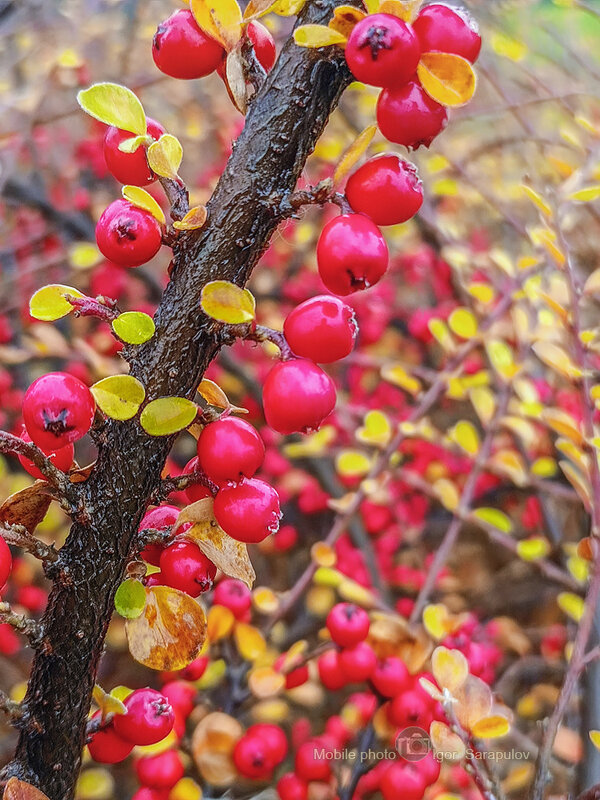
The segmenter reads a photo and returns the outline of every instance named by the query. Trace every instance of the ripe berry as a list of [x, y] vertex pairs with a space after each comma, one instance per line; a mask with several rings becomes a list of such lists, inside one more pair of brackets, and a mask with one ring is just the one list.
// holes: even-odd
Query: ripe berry
[[[119, 145], [134, 136], [131, 132], [119, 129], [114, 126], [109, 126], [106, 131], [104, 139], [103, 150], [106, 166], [116, 180], [124, 184], [139, 186], [145, 186], [155, 181], [157, 177], [148, 164], [145, 147], [141, 146], [131, 153], [127, 153], [119, 150]], [[147, 118], [147, 134], [157, 141], [166, 131], [159, 123], [152, 119]]]
[[265, 71], [269, 72], [275, 63], [276, 57], [276, 47], [273, 37], [266, 27], [256, 20], [252, 20], [247, 27], [247, 33], [254, 47], [255, 54], [259, 62]]
[[345, 214], [335, 218], [325, 225], [319, 239], [317, 247], [317, 259], [320, 276], [326, 287], [332, 292], [339, 295], [347, 295], [370, 287], [377, 283], [384, 274], [388, 266], [389, 254], [386, 242], [377, 226], [366, 216], [359, 214]]
[[220, 605], [230, 609], [237, 620], [244, 617], [251, 607], [252, 598], [250, 590], [245, 584], [238, 580], [231, 578], [225, 578], [218, 583], [213, 594], [213, 604]]
[[202, 552], [196, 543], [184, 541], [176, 541], [163, 550], [160, 559], [160, 567], [165, 585], [170, 586], [194, 597], [211, 589], [216, 572], [216, 567]]
[[317, 663], [319, 678], [324, 687], [330, 691], [337, 691], [346, 685], [347, 680], [340, 663], [339, 654], [337, 650], [329, 650], [319, 657]]
[[276, 789], [280, 800], [308, 800], [308, 785], [292, 772], [283, 775], [276, 784]]
[[233, 753], [233, 759], [235, 766], [239, 773], [245, 777], [256, 780], [265, 780], [269, 778], [275, 765], [275, 764], [269, 753], [267, 744], [258, 737], [254, 736], [244, 735], [236, 744]]
[[439, 133], [446, 127], [448, 119], [447, 109], [428, 96], [418, 81], [414, 80], [398, 88], [386, 89], [380, 94], [377, 105], [377, 120], [380, 131], [390, 141], [414, 149], [422, 145], [428, 147]]
[[418, 769], [419, 762], [392, 762], [383, 773], [380, 782], [380, 790], [384, 800], [396, 800], [400, 796], [405, 800], [422, 800], [427, 785], [424, 777]]
[[[295, 688], [307, 682], [309, 678], [309, 670], [307, 665], [302, 665], [285, 673], [285, 688], [288, 690]], [[284, 665], [287, 655], [283, 654], [277, 658], [272, 667], [277, 671], [281, 671]]]
[[367, 612], [363, 609], [351, 603], [338, 603], [332, 608], [327, 617], [326, 625], [333, 641], [341, 647], [347, 648], [352, 647], [365, 640], [369, 632], [370, 622]]
[[477, 24], [464, 9], [450, 7], [444, 4], [431, 4], [422, 9], [413, 24], [414, 31], [419, 40], [422, 52], [429, 52], [436, 51], [454, 54], [461, 56], [472, 63], [476, 61], [479, 55], [482, 43]]
[[[164, 530], [172, 527], [175, 523], [180, 512], [176, 506], [164, 504], [146, 512], [139, 526], [139, 530]], [[141, 551], [140, 556], [148, 563], [158, 567], [160, 562], [160, 558], [164, 548], [161, 544], [149, 544]]]
[[6, 583], [12, 570], [12, 555], [9, 547], [4, 539], [0, 535], [0, 590]]
[[310, 739], [299, 746], [296, 752], [295, 763], [295, 771], [300, 779], [307, 782], [316, 781], [328, 781], [331, 775], [331, 771], [330, 762], [325, 758], [320, 758], [321, 752], [326, 746], [322, 740], [317, 738]]
[[[197, 501], [211, 496], [210, 490], [205, 486], [200, 483], [195, 483], [188, 486], [184, 491], [185, 496], [189, 503], [193, 503]], [[182, 474], [186, 475], [201, 471], [201, 469], [198, 456], [195, 456], [187, 463], [183, 469]]]
[[397, 657], [391, 656], [380, 661], [377, 665], [371, 677], [373, 685], [379, 693], [385, 697], [395, 697], [408, 688], [410, 679], [407, 667], [401, 659]]
[[263, 402], [265, 417], [268, 425], [274, 430], [283, 434], [289, 434], [297, 432], [307, 432], [318, 429], [326, 417], [333, 411], [336, 401], [336, 393], [334, 384], [330, 377], [313, 362], [305, 359], [295, 359], [277, 363], [268, 375], [263, 388]]
[[372, 676], [377, 664], [377, 658], [371, 646], [364, 642], [360, 642], [353, 647], [343, 649], [340, 654], [340, 666], [348, 681], [358, 683], [366, 681]]
[[384, 13], [367, 15], [353, 29], [349, 37], [345, 51], [346, 59], [349, 67], [356, 79], [370, 85], [384, 87], [403, 84], [410, 79], [416, 71], [421, 53], [420, 43], [411, 27], [397, 17]]
[[143, 785], [133, 796], [131, 800], [168, 800], [169, 792], [168, 790], [153, 789]]
[[[119, 737], [111, 724], [96, 732], [88, 745], [89, 753], [96, 762], [106, 764], [113, 764], [123, 761], [130, 753], [134, 747], [133, 743], [124, 740]], [[98, 711], [92, 716], [92, 720], [99, 718], [102, 712]]]
[[405, 222], [416, 214], [423, 202], [423, 190], [416, 166], [394, 154], [377, 156], [369, 160], [352, 175], [346, 185], [346, 196], [354, 211], [368, 216], [378, 225], [393, 225]]
[[22, 411], [26, 429], [33, 442], [46, 452], [53, 452], [78, 440], [89, 431], [95, 414], [95, 401], [88, 387], [78, 379], [68, 373], [55, 372], [43, 375], [31, 384], [24, 395]]
[[257, 543], [264, 540], [269, 534], [277, 531], [281, 517], [278, 493], [267, 483], [258, 479], [252, 478], [242, 481], [234, 486], [228, 486], [219, 490], [214, 501], [214, 515], [220, 527], [233, 538], [245, 543]]
[[237, 482], [244, 477], [251, 478], [262, 465], [265, 455], [265, 445], [255, 428], [243, 420], [233, 416], [229, 416], [208, 424], [201, 433], [197, 443], [200, 466], [210, 479], [218, 483]]
[[284, 732], [278, 725], [267, 723], [258, 723], [249, 727], [245, 736], [258, 737], [266, 746], [269, 754], [272, 760], [276, 765], [282, 762], [286, 757], [288, 750], [288, 745], [287, 738]]
[[161, 689], [161, 694], [168, 700], [176, 714], [186, 718], [190, 715], [194, 708], [197, 691], [193, 685], [185, 680], [173, 680], [163, 685]]
[[[73, 462], [74, 454], [73, 444], [69, 444], [64, 447], [55, 450], [45, 454], [50, 460], [56, 468], [64, 472], [70, 468]], [[20, 454], [18, 458], [24, 469], [35, 479], [46, 480], [45, 476], [35, 465], [31, 460]], [[28, 442], [32, 441], [26, 430], [23, 430], [21, 434], [23, 441]]]
[[394, 697], [389, 706], [388, 713], [389, 718], [395, 725], [403, 727], [413, 726], [417, 725], [428, 730], [432, 717], [430, 705], [424, 697], [412, 689], [411, 691], [405, 691]]
[[185, 772], [184, 766], [178, 753], [172, 750], [154, 755], [145, 756], [137, 760], [135, 767], [138, 779], [140, 783], [151, 788], [162, 789], [171, 789], [183, 776]]
[[150, 688], [141, 688], [133, 692], [123, 701], [128, 713], [115, 716], [113, 724], [118, 735], [124, 739], [137, 745], [148, 745], [157, 743], [166, 737], [172, 730], [175, 718], [173, 710], [165, 697], [158, 692]]
[[184, 681], [196, 681], [200, 679], [206, 670], [209, 660], [207, 656], [200, 656], [175, 674], [179, 675]]
[[285, 320], [283, 331], [288, 344], [296, 355], [320, 363], [330, 363], [346, 357], [353, 349], [358, 330], [354, 310], [338, 298], [332, 296], [322, 295], [310, 299], [302, 303], [292, 310]]
[[219, 65], [223, 57], [223, 49], [219, 43], [203, 31], [197, 24], [190, 10], [183, 9], [176, 12], [159, 25], [153, 39], [152, 52], [154, 61], [159, 70], [172, 77], [180, 79], [196, 79], [211, 74]]
[[125, 267], [135, 267], [145, 263], [154, 257], [161, 247], [162, 233], [160, 224], [149, 212], [136, 206], [124, 199], [118, 199], [109, 205], [102, 214], [96, 226], [96, 239], [98, 247], [106, 258]]

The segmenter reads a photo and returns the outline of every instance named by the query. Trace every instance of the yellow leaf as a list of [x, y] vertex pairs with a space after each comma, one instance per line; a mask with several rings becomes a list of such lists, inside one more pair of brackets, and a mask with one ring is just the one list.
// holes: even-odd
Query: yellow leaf
[[532, 463], [531, 468], [531, 472], [538, 477], [547, 478], [554, 476], [557, 471], [557, 466], [555, 460], [549, 457], [541, 457]]
[[183, 149], [181, 144], [177, 138], [170, 134], [162, 134], [158, 141], [150, 145], [147, 151], [147, 157], [150, 168], [159, 176], [172, 179], [176, 179], [183, 156]]
[[230, 282], [218, 280], [210, 282], [204, 286], [201, 296], [201, 307], [208, 316], [218, 321], [229, 324], [241, 324], [251, 322], [255, 317], [255, 300], [251, 292], [247, 289], [243, 289]]
[[433, 651], [431, 658], [432, 672], [439, 686], [448, 690], [452, 693], [464, 683], [469, 673], [468, 662], [465, 656], [461, 651], [440, 646]]
[[568, 353], [559, 346], [549, 341], [544, 340], [536, 342], [532, 345], [532, 349], [540, 360], [553, 369], [565, 377], [572, 379], [581, 376], [581, 371], [572, 361]]
[[454, 693], [454, 698], [456, 702], [454, 706], [457, 718], [461, 725], [467, 730], [471, 730], [478, 721], [489, 716], [492, 709], [493, 699], [490, 687], [479, 678], [469, 675], [462, 685]]
[[112, 328], [116, 335], [125, 343], [137, 345], [144, 343], [153, 337], [155, 330], [155, 325], [153, 319], [148, 315], [142, 312], [131, 311], [120, 314], [112, 323]]
[[146, 116], [142, 104], [132, 91], [121, 85], [110, 83], [98, 83], [80, 91], [77, 96], [78, 103], [86, 113], [108, 125], [113, 125], [122, 130], [128, 131], [137, 135], [145, 135], [147, 131]]
[[430, 52], [422, 54], [420, 62], [417, 68], [417, 74], [424, 89], [431, 98], [442, 105], [455, 107], [466, 104], [473, 96], [476, 86], [476, 76], [470, 63], [460, 56], [446, 53]]
[[338, 587], [338, 592], [341, 598], [356, 605], [360, 606], [366, 609], [372, 608], [376, 604], [377, 600], [371, 591], [360, 584], [350, 579], [346, 578], [341, 581]]
[[292, 16], [298, 14], [302, 9], [306, 3], [306, 0], [277, 0], [271, 8], [272, 12], [282, 16]]
[[416, 18], [419, 8], [422, 4], [422, 0], [383, 0], [379, 8], [379, 13], [385, 13], [399, 18], [408, 23], [412, 22]]
[[507, 534], [511, 533], [512, 529], [512, 522], [508, 516], [498, 509], [489, 507], [481, 507], [472, 512], [473, 516], [485, 523]]
[[269, 11], [274, 4], [274, 0], [250, 0], [244, 12], [243, 17], [244, 21], [257, 18], [269, 12]]
[[141, 404], [145, 398], [145, 390], [142, 384], [135, 378], [129, 375], [116, 375], [102, 379], [89, 388], [99, 408], [110, 418], [123, 421], [133, 418], [137, 413]]
[[365, 454], [359, 451], [349, 450], [344, 450], [337, 455], [336, 460], [336, 472], [343, 477], [358, 477], [366, 475], [370, 470], [372, 463], [370, 458]]
[[73, 245], [69, 250], [69, 261], [71, 266], [75, 269], [87, 269], [96, 265], [104, 258], [98, 249], [94, 244], [87, 242], [80, 242]]
[[79, 775], [76, 783], [75, 796], [78, 800], [105, 800], [114, 796], [115, 788], [115, 780], [106, 767], [88, 768]]
[[336, 167], [333, 179], [334, 185], [339, 185], [345, 178], [355, 165], [366, 152], [378, 128], [374, 123], [363, 130], [344, 154]]
[[154, 198], [144, 189], [136, 186], [127, 185], [122, 188], [122, 196], [134, 205], [147, 211], [160, 222], [163, 226], [166, 222], [164, 213]]
[[117, 714], [126, 714], [126, 708], [122, 700], [112, 694], [106, 693], [99, 684], [95, 684], [93, 691], [93, 700], [104, 716], [110, 713]]
[[255, 661], [266, 649], [266, 642], [259, 630], [255, 627], [249, 624], [241, 622], [237, 622], [234, 629], [234, 637], [238, 651], [243, 658], [248, 661]]
[[426, 606], [423, 612], [423, 624], [426, 630], [432, 638], [439, 640], [443, 639], [447, 634], [450, 628], [449, 623], [449, 615], [446, 606], [439, 604]]
[[543, 410], [540, 416], [543, 421], [556, 432], [571, 439], [574, 443], [580, 447], [584, 445], [584, 438], [574, 417], [561, 409], [555, 408], [549, 408]]
[[140, 135], [132, 137], [121, 142], [118, 146], [119, 151], [130, 154], [136, 152], [142, 145], [149, 144], [155, 140], [147, 134], [145, 135]]
[[526, 561], [534, 561], [547, 556], [551, 548], [549, 542], [543, 537], [534, 537], [522, 540], [517, 543], [517, 552], [522, 559]]
[[285, 689], [286, 678], [281, 672], [275, 670], [271, 667], [260, 667], [250, 671], [247, 679], [248, 687], [254, 696], [263, 699], [276, 696]]
[[356, 438], [363, 443], [380, 447], [385, 447], [389, 443], [392, 433], [392, 428], [389, 419], [383, 412], [376, 410], [372, 410], [367, 413], [364, 418], [364, 426], [356, 431]]
[[81, 298], [85, 296], [76, 289], [69, 286], [57, 284], [51, 284], [41, 288], [32, 295], [29, 305], [29, 311], [32, 317], [39, 320], [46, 321], [53, 321], [61, 318], [67, 315], [73, 310], [73, 306], [65, 299], [64, 295], [67, 294], [77, 298]]
[[181, 220], [177, 220], [173, 222], [173, 227], [177, 230], [194, 230], [202, 228], [206, 222], [207, 218], [207, 210], [205, 206], [198, 206], [191, 209]]
[[206, 637], [206, 619], [202, 607], [189, 595], [169, 587], [157, 586], [148, 589], [145, 610], [137, 619], [127, 621], [125, 626], [131, 655], [135, 660], [152, 669], [169, 671], [182, 669], [194, 660], [199, 654]]
[[504, 56], [515, 62], [519, 62], [527, 55], [528, 49], [526, 44], [520, 41], [515, 40], [500, 32], [493, 32], [490, 38], [490, 43], [493, 50], [499, 55]]
[[569, 195], [569, 199], [581, 202], [592, 202], [600, 197], [600, 185], [595, 185], [591, 186], [585, 187]]
[[232, 756], [234, 748], [238, 740], [242, 737], [243, 729], [240, 723], [232, 717], [222, 712], [210, 712], [200, 720], [194, 731], [191, 744], [191, 754], [200, 775], [205, 782], [220, 787], [227, 786], [239, 780], [239, 775], [233, 762]]
[[30, 784], [20, 780], [15, 777], [10, 777], [4, 787], [3, 800], [48, 800], [48, 796]]
[[450, 315], [448, 319], [448, 324], [453, 333], [464, 339], [469, 339], [474, 337], [478, 331], [478, 324], [477, 319], [471, 311], [465, 308], [456, 308]]
[[191, 0], [190, 7], [194, 17], [200, 28], [222, 44], [228, 52], [232, 50], [240, 40], [242, 33], [242, 13], [236, 0]]
[[494, 393], [487, 387], [483, 386], [481, 387], [475, 387], [469, 390], [468, 395], [470, 400], [479, 419], [484, 425], [490, 423], [495, 412], [496, 405]]
[[457, 510], [460, 500], [460, 496], [454, 483], [446, 478], [442, 478], [435, 481], [432, 488], [444, 507], [451, 511]]
[[332, 568], [320, 567], [316, 570], [313, 580], [316, 585], [321, 586], [335, 588], [339, 587], [345, 577], [338, 571]]
[[179, 780], [171, 790], [169, 794], [169, 800], [202, 800], [203, 796], [202, 788], [191, 777], [184, 777]]
[[596, 730], [590, 730], [588, 734], [590, 740], [596, 748], [600, 750], [600, 731]]
[[490, 466], [501, 473], [506, 475], [518, 486], [525, 486], [528, 480], [528, 476], [522, 459], [518, 453], [514, 451], [506, 449], [502, 449], [497, 451], [490, 460]]
[[[214, 519], [207, 519], [196, 523], [183, 534], [187, 539], [194, 541], [205, 555], [225, 574], [241, 581], [251, 588], [256, 576], [249, 557], [246, 544], [232, 538], [220, 528]], [[207, 498], [208, 502], [212, 503], [211, 499]]]
[[472, 727], [471, 732], [476, 738], [489, 739], [501, 738], [506, 735], [510, 730], [510, 725], [508, 719], [501, 715], [493, 715], [480, 720]]
[[557, 602], [560, 609], [568, 616], [576, 622], [580, 622], [583, 615], [585, 606], [583, 598], [578, 595], [568, 592], [561, 592], [557, 598]]
[[380, 6], [381, 0], [363, 0], [363, 4], [366, 9], [368, 14], [373, 14], [378, 11]]
[[548, 217], [552, 217], [552, 209], [540, 194], [531, 187], [526, 184], [521, 184], [520, 187], [527, 196], [536, 206], [543, 213]]
[[467, 453], [470, 455], [476, 455], [479, 450], [480, 445], [478, 433], [473, 424], [465, 420], [461, 420], [448, 432], [449, 438], [453, 441]]
[[588, 480], [578, 469], [569, 462], [565, 460], [560, 460], [559, 465], [565, 475], [571, 484], [575, 489], [587, 512], [590, 512], [592, 505], [592, 491]]
[[480, 302], [486, 305], [490, 304], [495, 299], [496, 295], [494, 287], [489, 284], [482, 282], [473, 282], [467, 286], [468, 292]]
[[178, 432], [188, 427], [196, 419], [198, 407], [191, 401], [181, 397], [163, 397], [152, 401], [143, 409], [140, 419], [141, 427], [151, 436], [167, 436]]
[[512, 350], [508, 344], [501, 340], [495, 339], [487, 340], [486, 338], [484, 345], [489, 359], [495, 371], [502, 377], [507, 380], [513, 378], [518, 370], [514, 360], [514, 355]]
[[383, 367], [381, 373], [383, 379], [399, 387], [415, 397], [421, 390], [421, 385], [420, 381], [412, 376], [400, 365], [391, 364]]
[[327, 449], [337, 438], [337, 431], [332, 425], [326, 425], [314, 433], [303, 436], [301, 440], [284, 445], [283, 450], [284, 454], [290, 458], [300, 458], [308, 456], [316, 456], [323, 455]]
[[588, 277], [585, 283], [584, 288], [584, 293], [588, 295], [592, 295], [600, 293], [600, 267], [591, 273]]
[[207, 631], [207, 635], [210, 642], [215, 642], [230, 635], [235, 624], [235, 617], [229, 608], [219, 605], [214, 605], [208, 610]]
[[308, 24], [297, 27], [294, 31], [294, 39], [297, 45], [309, 48], [318, 48], [333, 45], [342, 45], [346, 43], [346, 37], [342, 34], [326, 26], [314, 24]]
[[364, 11], [347, 5], [343, 5], [335, 8], [333, 18], [329, 21], [328, 26], [337, 31], [347, 38], [349, 37], [353, 29], [357, 23], [364, 19], [366, 15]]
[[443, 754], [444, 761], [459, 761], [465, 756], [466, 750], [466, 746], [457, 734], [451, 731], [449, 727], [444, 723], [435, 720], [431, 723], [430, 730], [430, 737], [432, 745], [436, 753]]

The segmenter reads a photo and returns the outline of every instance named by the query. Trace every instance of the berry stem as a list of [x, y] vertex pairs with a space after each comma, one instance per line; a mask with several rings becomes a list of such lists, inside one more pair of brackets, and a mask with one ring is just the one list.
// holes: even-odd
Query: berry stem
[[29, 639], [32, 644], [39, 640], [41, 633], [41, 626], [33, 619], [14, 613], [7, 602], [0, 602], [0, 623], [8, 624]]
[[75, 484], [71, 483], [67, 475], [58, 469], [54, 465], [35, 444], [27, 442], [5, 431], [0, 431], [0, 453], [14, 453], [24, 456], [34, 463], [34, 464], [59, 493], [60, 497], [65, 503], [65, 510], [71, 514], [76, 512], [79, 495]]
[[6, 715], [13, 724], [23, 717], [23, 710], [20, 704], [14, 701], [4, 692], [0, 690], [0, 711]]
[[0, 535], [8, 544], [19, 547], [33, 555], [37, 558], [49, 564], [57, 562], [59, 556], [53, 544], [48, 545], [30, 534], [24, 526], [14, 524], [10, 525], [5, 522], [0, 526]]
[[92, 316], [109, 323], [113, 321], [118, 317], [120, 313], [117, 307], [116, 301], [102, 296], [96, 298], [86, 297], [75, 297], [66, 293], [64, 297], [75, 309], [74, 316]]

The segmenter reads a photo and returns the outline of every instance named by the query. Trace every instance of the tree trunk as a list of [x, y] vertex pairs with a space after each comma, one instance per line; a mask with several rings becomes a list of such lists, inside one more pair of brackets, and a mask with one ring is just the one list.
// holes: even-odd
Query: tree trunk
[[[224, 342], [218, 325], [201, 313], [200, 296], [204, 283], [218, 278], [244, 285], [282, 216], [281, 200], [291, 191], [350, 77], [339, 50], [318, 51], [301, 49], [290, 40], [250, 108], [244, 127], [208, 207], [210, 220], [204, 230], [182, 234], [175, 245], [171, 279], [155, 317], [156, 332], [151, 342], [127, 352], [132, 374], [143, 382], [149, 400], [168, 395], [193, 397], [201, 376]], [[74, 523], [60, 555], [61, 576], [55, 581], [42, 622], [44, 635], [35, 650], [16, 755], [5, 771], [35, 785], [52, 800], [71, 800], [79, 770], [91, 695], [116, 592], [128, 561], [134, 554], [135, 534], [152, 493], [157, 487], [172, 440], [148, 437], [136, 421], [108, 421], [101, 431], [97, 465], [80, 490], [88, 521]], [[336, 4], [335, 0], [309, 0], [299, 22], [327, 23]]]

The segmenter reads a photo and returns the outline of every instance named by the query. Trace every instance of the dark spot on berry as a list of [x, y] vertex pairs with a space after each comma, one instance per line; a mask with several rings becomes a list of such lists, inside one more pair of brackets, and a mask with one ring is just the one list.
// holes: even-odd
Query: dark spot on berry
[[392, 48], [387, 38], [388, 30], [387, 28], [373, 26], [368, 29], [364, 41], [360, 44], [359, 49], [370, 48], [372, 60], [376, 61], [381, 50], [388, 50]]
[[115, 229], [118, 237], [121, 240], [126, 239], [131, 241], [135, 241], [136, 237], [135, 230], [135, 223], [131, 220], [126, 220], [124, 221], [119, 221], [117, 224]]
[[61, 410], [57, 417], [51, 418], [45, 410], [42, 411], [44, 422], [44, 429], [48, 432], [58, 436], [74, 428], [71, 426], [67, 425], [66, 420], [68, 412], [67, 408]]

